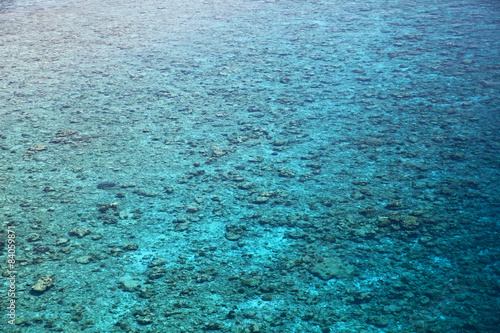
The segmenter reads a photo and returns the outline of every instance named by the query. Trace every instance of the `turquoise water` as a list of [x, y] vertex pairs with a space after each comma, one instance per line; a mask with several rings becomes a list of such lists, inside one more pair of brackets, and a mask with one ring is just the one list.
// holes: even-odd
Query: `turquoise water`
[[[0, 1], [0, 188], [3, 255], [2, 332], [499, 332], [499, 215], [500, 2], [472, 0], [428, 1], [288, 1], [129, 1], [117, 0], [49, 1]], [[9, 323], [7, 305], [15, 298], [15, 326]], [[15, 270], [15, 297], [8, 296], [10, 271]], [[8, 245], [15, 244], [15, 262], [9, 267]]]

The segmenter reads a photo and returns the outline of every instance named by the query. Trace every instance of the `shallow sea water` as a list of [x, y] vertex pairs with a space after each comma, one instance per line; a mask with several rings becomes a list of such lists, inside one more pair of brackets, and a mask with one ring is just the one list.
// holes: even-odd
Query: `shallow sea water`
[[[500, 2], [472, 0], [422, 1], [289, 0], [273, 1], [125, 1], [121, 0], [43, 1], [0, 1], [0, 181], [3, 290], [1, 296], [5, 315], [8, 302], [9, 270], [15, 269], [16, 326], [9, 324], [7, 315], [2, 316], [1, 332], [499, 332], [499, 228]], [[15, 263], [9, 268], [7, 245], [15, 229]]]

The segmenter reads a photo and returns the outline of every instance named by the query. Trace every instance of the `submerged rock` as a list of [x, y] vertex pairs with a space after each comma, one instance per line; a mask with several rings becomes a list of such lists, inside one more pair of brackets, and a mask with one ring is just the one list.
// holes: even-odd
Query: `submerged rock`
[[116, 186], [116, 183], [109, 181], [104, 181], [106, 182], [102, 182], [97, 185], [97, 188], [100, 189], [108, 189], [113, 187]]
[[48, 276], [41, 277], [33, 287], [32, 285], [32, 290], [36, 292], [42, 293], [44, 292], [53, 285], [53, 279], [55, 275], [46, 275]]
[[322, 262], [318, 263], [309, 269], [309, 272], [314, 275], [325, 281], [334, 278], [344, 278], [353, 274], [354, 272], [354, 267], [350, 265], [344, 263], [340, 260], [336, 258], [327, 258]]

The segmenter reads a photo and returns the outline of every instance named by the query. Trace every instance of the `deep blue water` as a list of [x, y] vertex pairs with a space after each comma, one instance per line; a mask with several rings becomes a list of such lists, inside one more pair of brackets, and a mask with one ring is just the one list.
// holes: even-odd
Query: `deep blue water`
[[[1, 306], [15, 299], [15, 326], [10, 324], [7, 309], [0, 325], [0, 331], [16, 332], [499, 332], [499, 220], [500, 2], [468, 0], [424, 1], [240, 1], [119, 1], [0, 1], [0, 190], [4, 283]], [[8, 295], [12, 287], [9, 270], [15, 270], [15, 298]]]

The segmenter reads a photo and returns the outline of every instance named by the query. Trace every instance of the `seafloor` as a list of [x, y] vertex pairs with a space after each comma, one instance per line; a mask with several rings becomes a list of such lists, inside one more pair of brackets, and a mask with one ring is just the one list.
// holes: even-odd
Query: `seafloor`
[[[3, 283], [1, 332], [292, 332], [303, 333], [414, 332], [500, 332], [499, 196], [500, 136], [500, 1], [472, 0], [284, 0], [130, 1], [120, 0], [0, 1], [0, 203]], [[8, 257], [8, 226], [15, 227], [15, 326], [7, 323]]]

